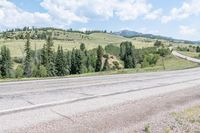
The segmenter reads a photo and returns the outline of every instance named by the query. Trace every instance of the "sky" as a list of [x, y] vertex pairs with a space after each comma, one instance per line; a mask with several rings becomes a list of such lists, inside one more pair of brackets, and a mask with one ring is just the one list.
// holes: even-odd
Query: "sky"
[[13, 28], [21, 28], [25, 26], [46, 27], [53, 27], [66, 29], [70, 28], [83, 31], [88, 30], [98, 30], [117, 31], [126, 29], [144, 33], [148, 33], [157, 35], [161, 35], [175, 38], [179, 39], [192, 40], [200, 40], [200, 0], [0, 0], [0, 30], [2, 31]]

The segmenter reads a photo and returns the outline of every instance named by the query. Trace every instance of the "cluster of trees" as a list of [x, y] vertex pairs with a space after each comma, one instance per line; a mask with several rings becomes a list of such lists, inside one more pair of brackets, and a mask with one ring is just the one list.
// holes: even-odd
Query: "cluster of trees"
[[200, 53], [200, 46], [195, 46], [189, 45], [188, 47], [184, 46], [186, 47], [181, 46], [183, 47], [178, 46], [177, 49], [177, 50], [181, 51], [194, 52]]
[[[63, 76], [71, 74], [79, 74], [91, 72], [97, 72], [111, 70], [111, 67], [109, 63], [110, 54], [122, 60], [124, 64], [124, 68], [135, 68], [139, 63], [142, 67], [146, 67], [155, 65], [160, 57], [164, 57], [170, 53], [169, 49], [165, 48], [161, 42], [156, 42], [154, 47], [150, 47], [141, 49], [136, 49], [131, 42], [122, 42], [119, 47], [112, 45], [107, 45], [104, 50], [100, 45], [97, 49], [87, 50], [84, 43], [81, 44], [79, 49], [74, 49], [70, 51], [64, 51], [62, 46], [58, 46], [57, 51], [54, 51], [54, 45], [53, 40], [51, 35], [47, 35], [46, 42], [43, 46], [43, 48], [39, 50], [36, 49], [34, 50], [31, 49], [31, 38], [30, 34], [26, 34], [26, 41], [24, 49], [25, 55], [23, 58], [11, 58], [10, 51], [6, 46], [1, 46], [0, 57], [0, 78], [9, 78], [14, 77], [18, 78], [27, 77], [44, 77]], [[119, 62], [113, 60], [114, 69], [120, 69]], [[13, 61], [19, 64], [15, 70], [13, 70]]]
[[124, 67], [127, 68], [135, 68], [137, 64], [140, 64], [142, 68], [156, 65], [156, 64], [160, 57], [162, 57], [162, 59], [171, 53], [169, 49], [170, 48], [165, 48], [161, 41], [156, 41], [154, 45], [154, 47], [151, 47], [139, 49], [135, 49], [131, 42], [122, 42], [120, 46], [120, 57], [123, 62], [124, 60]]
[[[25, 77], [44, 77], [63, 76], [71, 74], [80, 74], [90, 72], [98, 72], [103, 70], [105, 71], [108, 69], [106, 69], [108, 64], [105, 63], [103, 64], [104, 49], [100, 46], [97, 49], [89, 50], [86, 49], [85, 44], [82, 43], [80, 46], [80, 49], [74, 49], [71, 51], [64, 52], [62, 46], [58, 46], [57, 52], [54, 52], [53, 47], [53, 41], [51, 35], [47, 36], [46, 42], [41, 50], [34, 50], [36, 51], [31, 50], [30, 43], [31, 45], [30, 38], [30, 34], [27, 34], [26, 39], [27, 39], [24, 50], [25, 52], [25, 56], [23, 59], [17, 58], [13, 59], [16, 61], [22, 64], [17, 66], [17, 67], [14, 71], [12, 68], [13, 65], [12, 60], [10, 54], [10, 50], [5, 46], [4, 45], [1, 49], [0, 55], [0, 74], [2, 78], [9, 78], [14, 77], [18, 78]], [[105, 64], [106, 66], [103, 65]]]
[[121, 59], [124, 63], [124, 68], [135, 68], [136, 66], [136, 62], [134, 50], [135, 49], [131, 42], [122, 42], [120, 45], [120, 57]]

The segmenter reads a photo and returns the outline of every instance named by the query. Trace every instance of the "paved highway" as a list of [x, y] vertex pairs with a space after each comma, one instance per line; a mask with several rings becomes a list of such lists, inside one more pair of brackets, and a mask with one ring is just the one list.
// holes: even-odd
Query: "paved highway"
[[189, 89], [200, 86], [200, 68], [195, 68], [193, 69], [164, 72], [150, 73], [128, 74], [104, 76], [85, 77], [75, 78], [52, 79], [48, 80], [43, 80], [27, 81], [3, 83], [0, 84], [0, 132], [5, 132], [16, 131], [14, 130], [28, 127], [42, 123], [59, 119], [65, 117], [67, 118], [78, 114], [95, 110], [105, 107], [109, 107], [129, 101], [135, 101], [141, 99], [176, 91], [180, 90]]

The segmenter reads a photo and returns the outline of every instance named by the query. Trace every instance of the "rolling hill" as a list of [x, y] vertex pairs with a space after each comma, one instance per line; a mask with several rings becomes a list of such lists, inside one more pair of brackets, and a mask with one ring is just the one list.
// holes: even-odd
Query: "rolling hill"
[[[95, 48], [99, 45], [105, 46], [111, 44], [118, 46], [119, 46], [121, 42], [125, 41], [129, 41], [133, 43], [133, 46], [134, 44], [136, 48], [148, 47], [153, 46], [154, 42], [158, 39], [162, 41], [162, 42], [167, 45], [171, 44], [174, 45], [193, 44], [190, 42], [179, 42], [171, 41], [171, 40], [167, 38], [149, 37], [151, 35], [146, 35], [141, 33], [126, 31], [115, 33], [110, 33], [95, 31], [91, 32], [88, 31], [84, 33], [79, 31], [75, 31], [69, 30], [66, 31], [62, 29], [48, 28], [41, 28], [39, 29], [14, 30], [1, 33], [0, 34], [0, 47], [4, 45], [8, 47], [11, 51], [12, 58], [13, 57], [19, 57], [23, 56], [23, 52], [25, 41], [26, 41], [25, 36], [27, 32], [31, 32], [31, 45], [32, 49], [41, 49], [45, 43], [45, 34], [48, 33], [52, 33], [52, 34], [54, 41], [54, 45], [55, 51], [59, 45], [63, 46], [64, 51], [65, 50], [70, 50], [74, 48], [79, 48], [80, 44], [83, 43], [86, 45], [87, 49], [91, 49]], [[133, 38], [129, 36], [134, 35]]]

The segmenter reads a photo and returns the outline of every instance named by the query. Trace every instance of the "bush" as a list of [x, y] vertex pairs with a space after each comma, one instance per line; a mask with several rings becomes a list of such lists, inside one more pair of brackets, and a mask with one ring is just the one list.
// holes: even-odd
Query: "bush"
[[18, 66], [17, 67], [15, 71], [15, 77], [18, 78], [22, 78], [23, 76], [24, 71], [22, 66], [20, 65]]
[[113, 67], [114, 71], [116, 68], [117, 70], [121, 69], [119, 62], [115, 61], [113, 61], [114, 67], [113, 65], [114, 69]]
[[47, 77], [47, 70], [42, 64], [39, 68], [39, 76], [42, 77]]
[[38, 69], [36, 65], [32, 65], [31, 69], [31, 73], [32, 75], [31, 76], [33, 77], [37, 77], [38, 75]]
[[163, 57], [164, 57], [170, 54], [170, 49], [168, 48], [162, 48], [158, 50], [158, 54]]
[[157, 54], [147, 54], [149, 55], [146, 55], [145, 54], [144, 59], [142, 63], [142, 68], [155, 65], [157, 62], [159, 58], [159, 55]]

